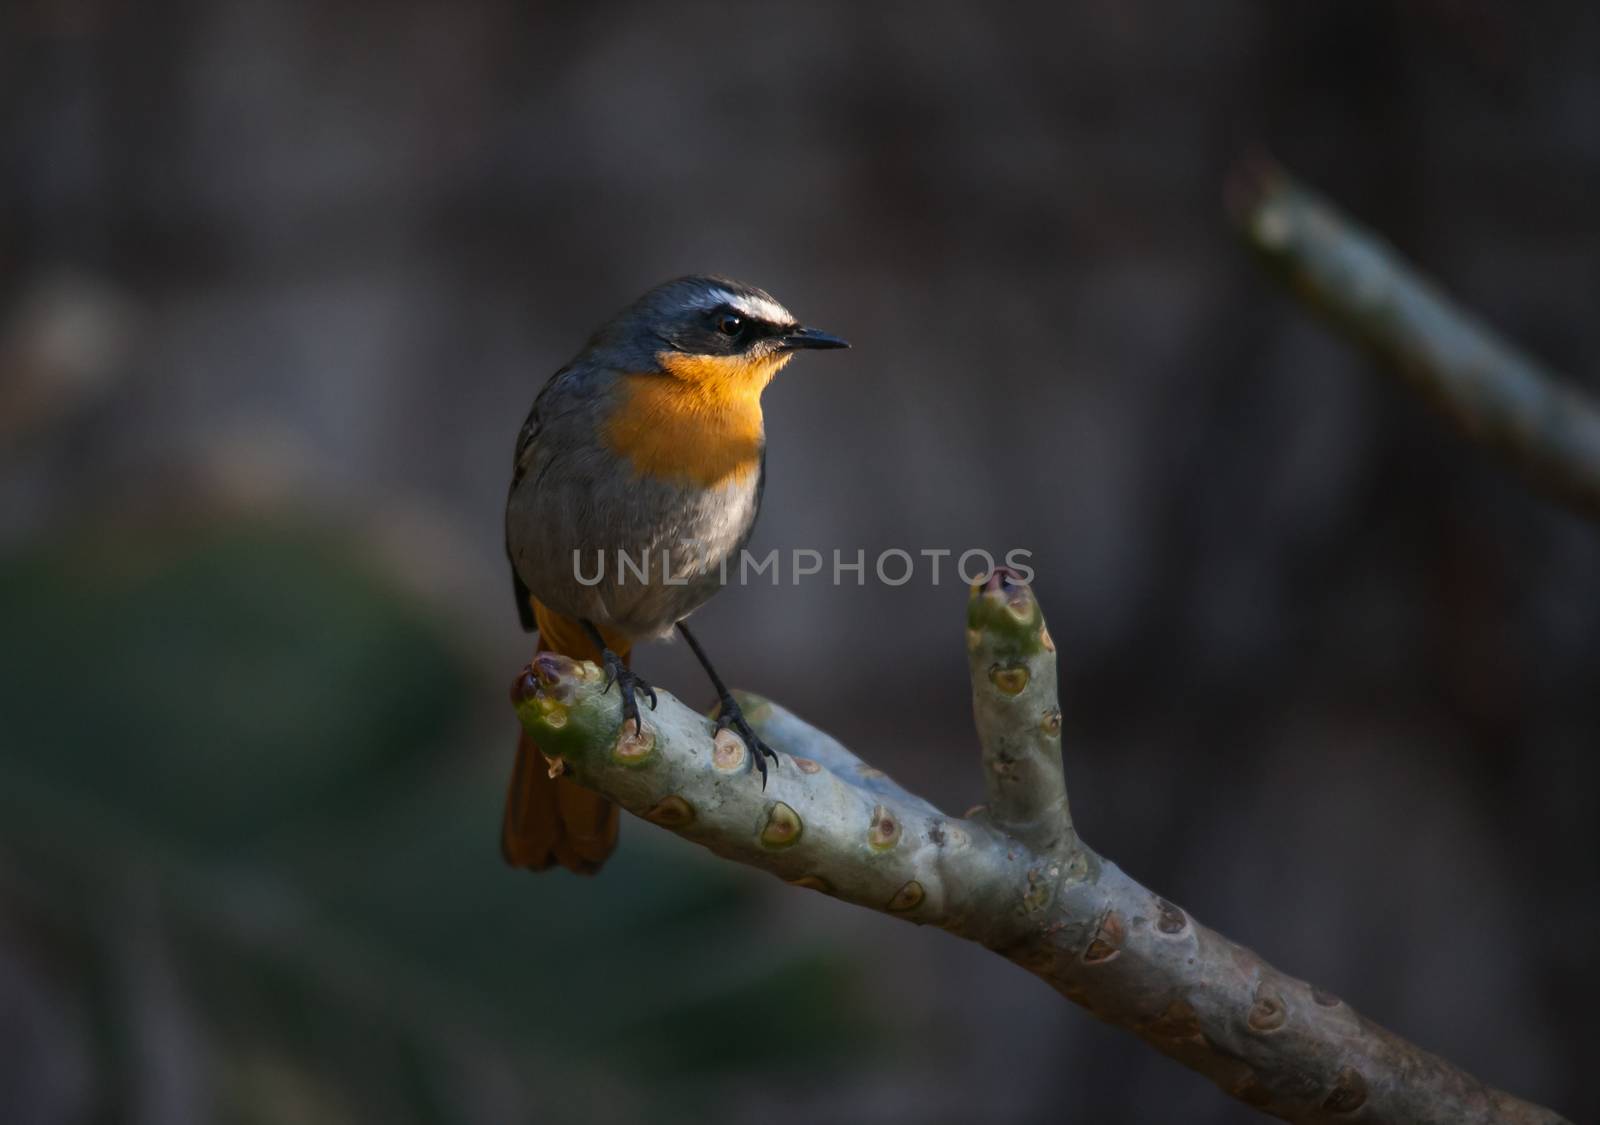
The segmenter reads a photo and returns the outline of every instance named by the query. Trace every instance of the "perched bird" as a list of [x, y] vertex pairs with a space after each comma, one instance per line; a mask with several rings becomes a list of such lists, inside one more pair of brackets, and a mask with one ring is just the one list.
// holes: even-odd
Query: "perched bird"
[[[742, 736], [765, 786], [770, 750], [755, 734], [684, 620], [721, 586], [723, 561], [737, 554], [750, 536], [762, 499], [765, 446], [761, 394], [798, 350], [849, 347], [839, 337], [804, 326], [765, 291], [717, 277], [693, 276], [670, 281], [650, 291], [596, 332], [579, 355], [549, 378], [518, 436], [506, 513], [506, 546], [523, 627], [538, 630], [540, 649], [603, 663], [625, 719], [640, 722], [639, 696], [655, 705], [655, 692], [627, 664], [633, 643], [680, 632], [705, 669], [720, 700], [719, 724]], [[556, 863], [581, 874], [596, 871], [616, 845], [619, 812], [607, 799], [546, 768], [545, 760], [525, 734], [520, 743], [505, 814], [501, 849], [510, 864], [540, 871]]]

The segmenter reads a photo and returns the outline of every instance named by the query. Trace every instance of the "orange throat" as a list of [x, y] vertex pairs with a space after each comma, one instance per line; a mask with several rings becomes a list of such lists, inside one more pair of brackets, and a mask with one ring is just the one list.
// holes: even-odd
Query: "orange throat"
[[657, 356], [662, 373], [623, 375], [617, 405], [601, 429], [606, 446], [627, 460], [637, 475], [712, 487], [752, 480], [759, 471], [764, 432], [760, 396], [766, 385], [790, 357], [784, 354], [753, 361], [745, 357], [704, 357], [664, 351]]

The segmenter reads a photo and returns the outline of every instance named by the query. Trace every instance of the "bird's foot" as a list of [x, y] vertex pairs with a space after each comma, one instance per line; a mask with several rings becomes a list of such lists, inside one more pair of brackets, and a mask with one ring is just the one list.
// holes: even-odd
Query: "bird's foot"
[[614, 683], [618, 688], [625, 722], [630, 719], [634, 722], [636, 732], [642, 733], [642, 723], [635, 693], [641, 693], [647, 698], [652, 711], [657, 707], [657, 696], [653, 687], [624, 664], [621, 657], [607, 647], [601, 651], [607, 678], [602, 693], [608, 693]]
[[779, 762], [779, 755], [757, 735], [735, 700], [728, 694], [721, 699], [717, 720], [717, 730], [732, 729], [741, 737], [750, 753], [753, 768], [759, 769], [764, 791], [769, 771], [765, 758], [771, 758], [775, 767]]

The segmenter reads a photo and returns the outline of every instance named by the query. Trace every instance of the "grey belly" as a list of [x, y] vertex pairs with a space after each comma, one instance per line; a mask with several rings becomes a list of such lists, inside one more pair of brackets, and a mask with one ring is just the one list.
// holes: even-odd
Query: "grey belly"
[[509, 499], [507, 528], [513, 563], [535, 598], [566, 616], [589, 619], [640, 639], [664, 635], [721, 587], [724, 560], [729, 574], [738, 574], [735, 555], [755, 520], [758, 495], [757, 478], [708, 489], [619, 474], [613, 464], [601, 478], [578, 474], [572, 465], [567, 473], [529, 474]]

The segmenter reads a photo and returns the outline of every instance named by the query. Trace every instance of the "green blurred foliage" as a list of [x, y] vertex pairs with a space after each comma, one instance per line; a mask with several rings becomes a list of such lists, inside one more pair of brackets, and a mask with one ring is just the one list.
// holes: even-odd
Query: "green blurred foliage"
[[[505, 869], [494, 849], [512, 724], [503, 753], [469, 754], [479, 676], [441, 614], [387, 580], [346, 535], [288, 522], [197, 522], [192, 525], [98, 528], [0, 562], [0, 715], [0, 906], [88, 1014], [102, 1119], [116, 1120], [143, 1095], [139, 1058], [172, 1022], [193, 1024], [205, 1119], [231, 1122], [500, 1120], [507, 1105], [538, 1119], [591, 1119], [595, 1104], [651, 1106], [653, 1116], [693, 1117], [730, 1074], [853, 1058], [874, 1041], [851, 997], [851, 967], [835, 953], [764, 947], [749, 879], [683, 846], [659, 846], [640, 825], [599, 880], [530, 876]], [[137, 985], [164, 965], [176, 978], [168, 997]], [[475, 1086], [504, 1087], [496, 1100], [473, 1096]]]

